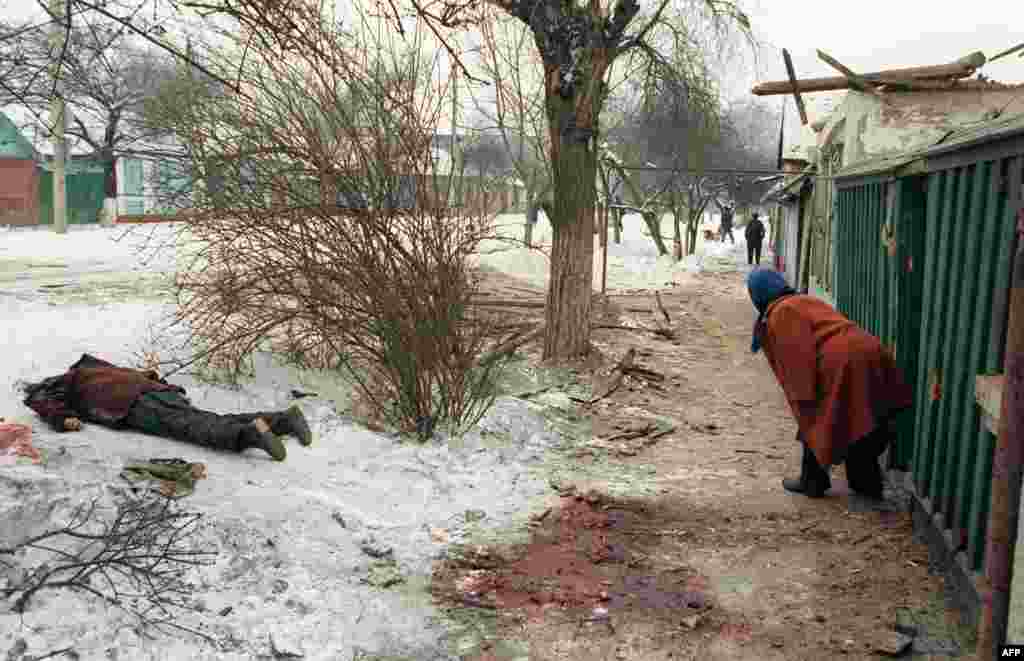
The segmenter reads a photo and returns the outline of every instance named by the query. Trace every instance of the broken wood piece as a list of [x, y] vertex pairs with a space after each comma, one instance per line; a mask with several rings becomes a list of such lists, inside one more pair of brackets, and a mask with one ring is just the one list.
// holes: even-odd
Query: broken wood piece
[[663, 323], [660, 319], [656, 319], [655, 322], [658, 327], [655, 333], [670, 340], [675, 338], [675, 333], [671, 327], [671, 319], [666, 309], [661, 300], [660, 293], [655, 290], [655, 298], [658, 308], [662, 314], [665, 320]]
[[823, 51], [818, 48], [817, 54], [820, 59], [839, 71], [850, 80], [851, 87], [861, 92], [866, 92], [870, 83], [854, 72]]
[[859, 538], [852, 543], [852, 546], [856, 546], [870, 539], [877, 534], [873, 532], [864, 535]]
[[[866, 82], [880, 84], [901, 80], [913, 80], [957, 79], [969, 77], [974, 74], [977, 68], [984, 64], [984, 56], [980, 53], [974, 53], [951, 64], [887, 70], [863, 74], [859, 77]], [[842, 90], [850, 88], [850, 81], [845, 75], [834, 77], [812, 78], [796, 81], [797, 89], [802, 93]], [[752, 89], [752, 93], [759, 96], [788, 94], [793, 93], [793, 83], [789, 80], [760, 83]]]
[[904, 655], [914, 642], [912, 638], [896, 631], [886, 631], [875, 636], [872, 645], [873, 651], [892, 657], [899, 657]]
[[787, 49], [782, 49], [782, 52], [789, 79], [791, 92], [794, 97], [801, 120], [802, 125], [806, 126], [808, 122], [806, 111], [802, 98], [791, 57]]
[[624, 330], [653, 333], [653, 334], [664, 337], [665, 332], [662, 328], [652, 329], [640, 326], [635, 327], [622, 325], [608, 324], [595, 324], [591, 326], [591, 330]]
[[627, 440], [638, 438], [647, 435], [656, 429], [656, 425], [653, 423], [646, 423], [645, 425], [620, 432], [609, 437], [606, 441]]
[[660, 296], [660, 292], [655, 291], [655, 298], [658, 308], [661, 312], [664, 317], [666, 324], [671, 324], [671, 319], [662, 301]]
[[481, 299], [474, 299], [470, 301], [470, 305], [480, 307], [503, 307], [522, 308], [541, 309], [545, 308], [546, 303], [542, 301], [519, 300], [513, 299], [489, 299], [485, 300]]
[[658, 439], [672, 433], [676, 430], [676, 427], [672, 426], [650, 434], [644, 443], [649, 444]]
[[633, 366], [636, 354], [636, 349], [631, 347], [626, 353], [609, 375], [611, 379], [603, 394], [597, 397], [591, 399], [588, 403], [593, 404], [613, 394], [621, 385], [626, 373], [627, 369]]
[[627, 373], [631, 376], [636, 376], [651, 381], [663, 382], [666, 378], [665, 375], [641, 366], [635, 366], [637, 365], [627, 368]]
[[509, 355], [514, 352], [520, 347], [534, 340], [543, 335], [545, 327], [541, 325], [524, 334], [519, 334], [504, 342], [492, 351], [481, 358], [477, 363], [481, 366], [486, 366], [503, 357]]

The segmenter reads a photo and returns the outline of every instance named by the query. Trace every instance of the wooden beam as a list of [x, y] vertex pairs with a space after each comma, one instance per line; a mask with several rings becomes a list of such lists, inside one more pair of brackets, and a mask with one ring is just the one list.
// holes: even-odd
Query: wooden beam
[[861, 92], [866, 92], [869, 83], [860, 76], [823, 51], [819, 49], [816, 51], [819, 58], [843, 74], [850, 82], [850, 87]]
[[[981, 53], [974, 53], [951, 64], [890, 70], [862, 74], [860, 78], [868, 83], [877, 84], [899, 81], [910, 81], [965, 78], [971, 76], [986, 61]], [[797, 81], [798, 90], [802, 93], [850, 89], [850, 81], [845, 75], [834, 77], [812, 78]], [[793, 85], [790, 80], [760, 83], [752, 89], [752, 93], [759, 96], [770, 95], [789, 94], [793, 92]]]
[[784, 60], [789, 78], [790, 88], [794, 97], [800, 116], [802, 124], [807, 126], [808, 120], [795, 73], [791, 58], [788, 50], [784, 48], [782, 51]]

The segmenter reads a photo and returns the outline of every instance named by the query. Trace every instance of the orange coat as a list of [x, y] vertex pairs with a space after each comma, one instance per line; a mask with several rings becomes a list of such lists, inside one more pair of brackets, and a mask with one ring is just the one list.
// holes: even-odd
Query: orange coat
[[[803, 438], [823, 467], [842, 462], [849, 446], [870, 433], [892, 413], [912, 406], [912, 394], [893, 358], [877, 338], [863, 330], [824, 301], [808, 295], [793, 295], [781, 299], [768, 307], [762, 341], [765, 354], [798, 422]], [[813, 415], [803, 413], [797, 402], [815, 402]]]

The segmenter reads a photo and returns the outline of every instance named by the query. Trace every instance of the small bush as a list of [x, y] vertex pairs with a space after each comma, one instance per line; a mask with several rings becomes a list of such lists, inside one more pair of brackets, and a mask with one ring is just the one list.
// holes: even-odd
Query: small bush
[[458, 176], [433, 170], [430, 148], [446, 93], [433, 82], [437, 61], [427, 62], [415, 42], [411, 51], [348, 34], [311, 13], [296, 17], [302, 24], [286, 58], [275, 43], [249, 42], [244, 63], [224, 61], [247, 94], [197, 93], [185, 109], [173, 97], [154, 100], [147, 109], [151, 123], [173, 128], [185, 148], [180, 171], [191, 172], [197, 184], [182, 232], [189, 260], [182, 260], [176, 283], [178, 308], [173, 325], [187, 330], [197, 354], [191, 359], [203, 373], [220, 372], [235, 380], [249, 372], [253, 353], [269, 349], [296, 366], [344, 370], [354, 377], [363, 398], [389, 423], [427, 437], [438, 424], [458, 431], [476, 422], [493, 402], [499, 362], [479, 367], [476, 360], [491, 337], [490, 324], [469, 305], [477, 287], [470, 263], [481, 242], [492, 235], [492, 217], [471, 207], [454, 208], [446, 203]]

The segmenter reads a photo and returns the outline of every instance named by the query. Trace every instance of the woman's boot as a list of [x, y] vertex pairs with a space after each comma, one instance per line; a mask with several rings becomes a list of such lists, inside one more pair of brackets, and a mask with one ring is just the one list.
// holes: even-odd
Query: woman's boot
[[799, 479], [783, 479], [783, 488], [790, 492], [802, 494], [808, 497], [815, 498], [823, 497], [825, 493], [831, 486], [829, 475], [818, 463], [813, 452], [804, 444], [800, 476]]

